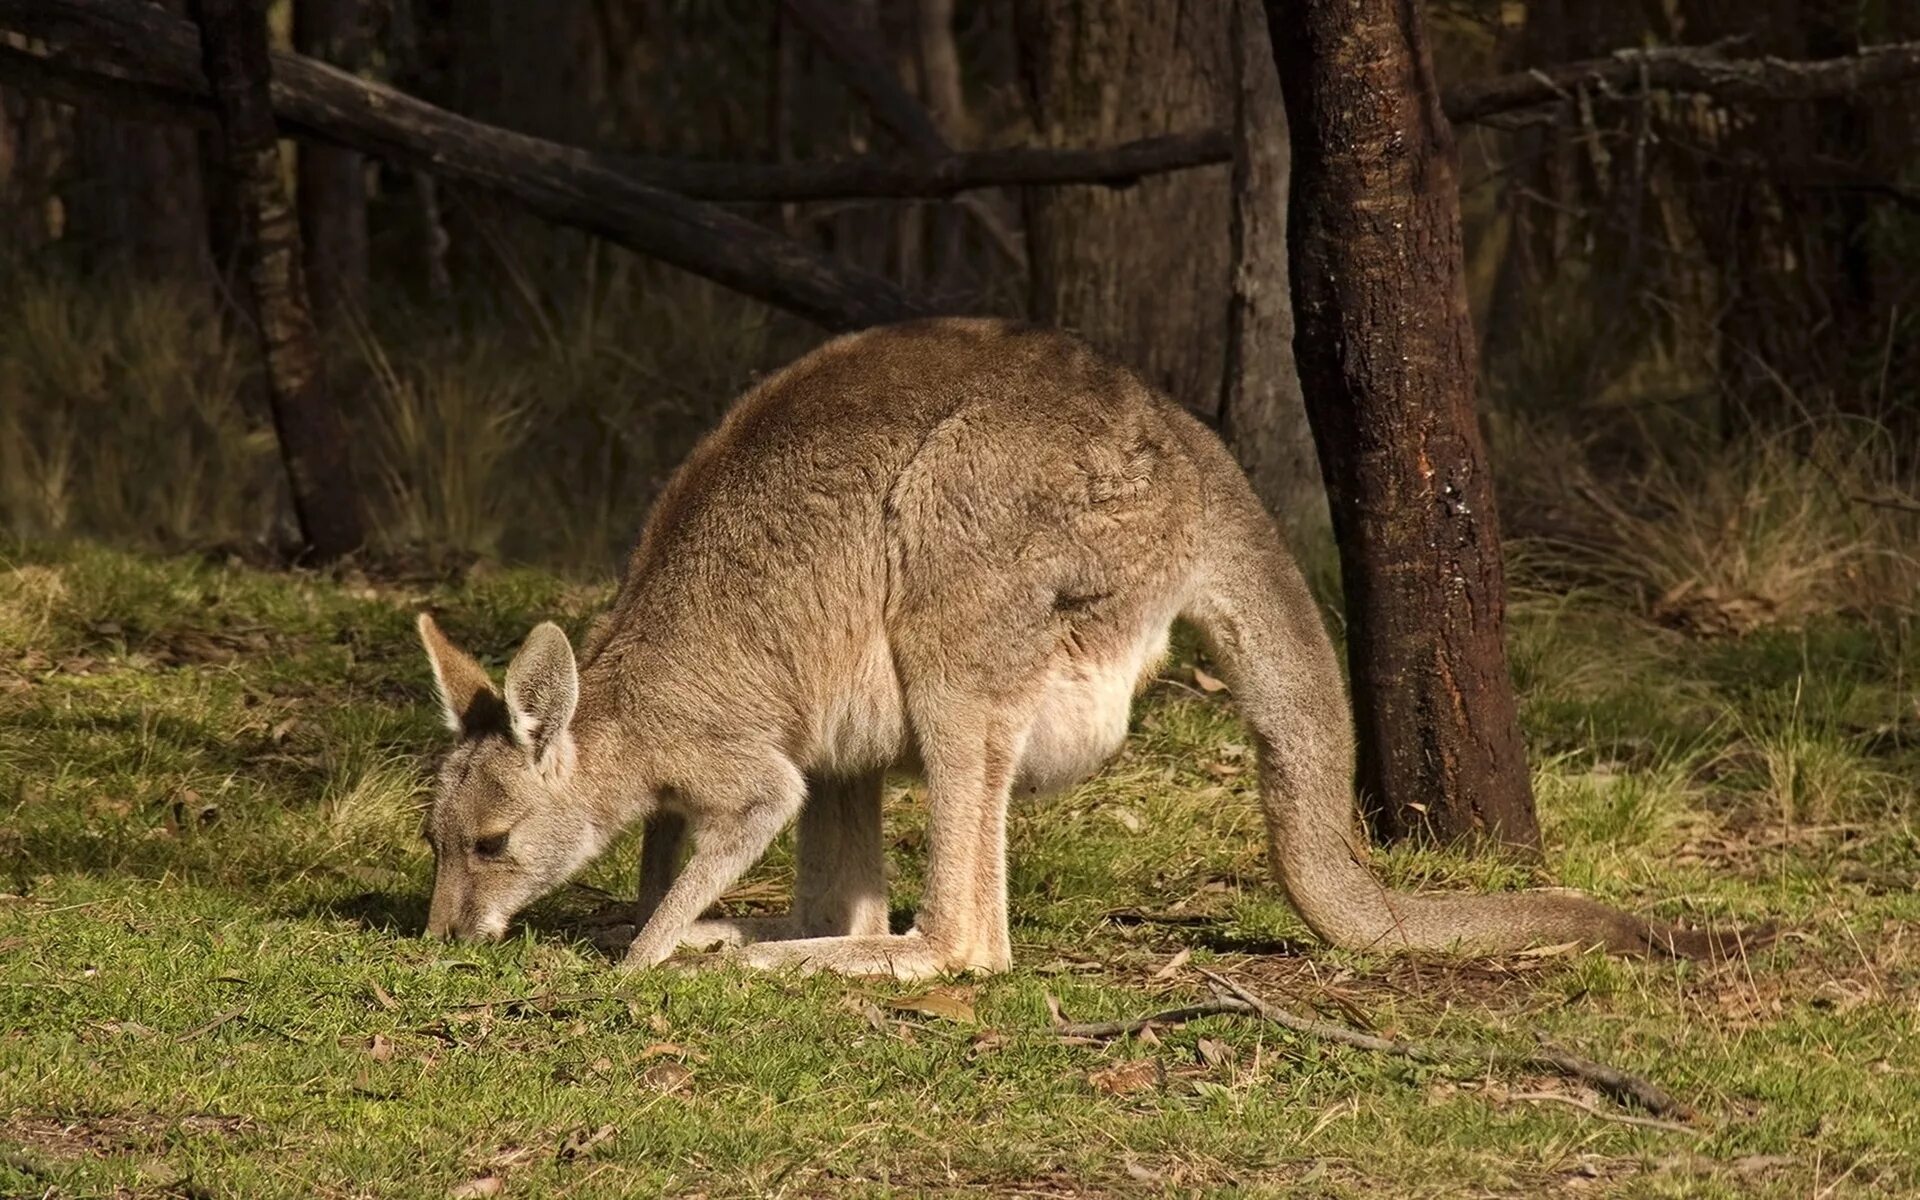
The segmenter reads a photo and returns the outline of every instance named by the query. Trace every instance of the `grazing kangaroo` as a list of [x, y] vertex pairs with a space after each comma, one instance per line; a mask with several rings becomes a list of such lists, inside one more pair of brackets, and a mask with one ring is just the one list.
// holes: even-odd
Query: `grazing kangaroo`
[[[1171, 401], [1069, 336], [991, 320], [937, 320], [863, 332], [835, 340], [754, 387], [689, 458], [660, 497], [613, 602], [576, 656], [558, 625], [538, 625], [508, 666], [503, 692], [423, 614], [418, 624], [457, 745], [444, 762], [426, 830], [437, 860], [429, 932], [496, 938], [516, 911], [554, 887], [637, 821], [646, 822], [638, 925], [624, 962], [649, 967], [685, 944], [735, 943], [748, 963], [913, 977], [1010, 966], [1005, 818], [1011, 796], [1058, 790], [1094, 772], [1124, 741], [1131, 698], [1164, 656], [1176, 617], [1201, 630], [1259, 747], [1260, 794], [1279, 885], [1315, 933], [1340, 947], [1500, 952], [1539, 942], [1594, 942], [1616, 951], [1711, 952], [1715, 936], [1653, 924], [1566, 892], [1434, 897], [1388, 891], [1371, 875], [1355, 824], [1349, 709], [1328, 634], [1279, 533], [1220, 439]], [[888, 934], [881, 829], [882, 775], [904, 765], [925, 775], [928, 809], [926, 888], [911, 932]], [[700, 918], [797, 817], [798, 877], [791, 914], [754, 922]]]

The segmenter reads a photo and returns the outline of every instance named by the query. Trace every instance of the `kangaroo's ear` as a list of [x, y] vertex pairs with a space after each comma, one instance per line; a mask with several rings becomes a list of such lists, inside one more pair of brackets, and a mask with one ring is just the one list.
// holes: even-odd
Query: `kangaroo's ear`
[[552, 621], [536, 626], [508, 666], [505, 689], [506, 702], [516, 740], [533, 752], [537, 764], [544, 766], [551, 752], [563, 743], [577, 703], [579, 689], [578, 672], [573, 650], [564, 632]]
[[457, 734], [474, 737], [484, 732], [508, 732], [505, 706], [482, 666], [448, 639], [428, 612], [418, 616], [417, 626], [430, 662], [447, 725]]

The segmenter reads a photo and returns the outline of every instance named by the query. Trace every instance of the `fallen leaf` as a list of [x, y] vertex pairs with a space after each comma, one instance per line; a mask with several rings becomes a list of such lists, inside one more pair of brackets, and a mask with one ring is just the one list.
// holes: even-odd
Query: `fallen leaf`
[[1227, 689], [1227, 685], [1221, 680], [1196, 665], [1193, 669], [1194, 682], [1206, 693], [1218, 693]]
[[394, 1055], [394, 1047], [392, 1041], [384, 1035], [374, 1034], [371, 1038], [369, 1044], [369, 1053], [374, 1061], [382, 1063], [390, 1061]]
[[557, 1157], [564, 1161], [570, 1161], [584, 1156], [616, 1135], [617, 1129], [613, 1124], [607, 1124], [592, 1130], [580, 1129], [569, 1135], [558, 1149]]
[[1109, 1095], [1125, 1095], [1153, 1088], [1160, 1081], [1160, 1068], [1155, 1059], [1135, 1059], [1118, 1063], [1090, 1073], [1087, 1080], [1096, 1092]]
[[977, 1058], [998, 1050], [1006, 1044], [1007, 1040], [1006, 1036], [998, 1031], [987, 1029], [979, 1029], [969, 1038], [969, 1056]]
[[920, 1013], [969, 1024], [976, 1023], [972, 989], [948, 987], [936, 987], [925, 992], [888, 1001], [887, 1007], [895, 1011]]
[[505, 1183], [499, 1175], [487, 1174], [467, 1181], [454, 1187], [448, 1195], [455, 1200], [473, 1200], [500, 1195], [504, 1191]]
[[534, 1146], [506, 1146], [487, 1158], [484, 1163], [491, 1173], [498, 1173], [520, 1165], [534, 1157], [537, 1152]]
[[396, 999], [378, 982], [374, 982], [371, 986], [372, 993], [375, 1000], [382, 1008], [390, 1011], [397, 1010], [399, 1005]]
[[669, 1057], [683, 1059], [687, 1057], [689, 1053], [686, 1047], [676, 1043], [662, 1042], [649, 1045], [640, 1051], [637, 1057], [642, 1060], [660, 1057]]
[[1199, 1057], [1208, 1067], [1216, 1068], [1233, 1061], [1234, 1053], [1231, 1047], [1219, 1041], [1203, 1037], [1197, 1040], [1196, 1049]]
[[1151, 978], [1155, 981], [1166, 981], [1172, 979], [1192, 958], [1192, 948], [1183, 948], [1170, 958], [1168, 962], [1155, 972]]
[[100, 1027], [108, 1031], [136, 1037], [144, 1037], [151, 1036], [156, 1033], [155, 1029], [133, 1021], [107, 1022]]
[[1058, 997], [1048, 991], [1044, 997], [1046, 1006], [1049, 1014], [1050, 1024], [1056, 1027], [1066, 1023]]
[[1584, 944], [1582, 941], [1577, 940], [1554, 945], [1538, 947], [1518, 951], [1514, 957], [1531, 959], [1557, 957], [1573, 954], [1580, 950]]
[[1103, 810], [1110, 818], [1131, 833], [1139, 833], [1142, 829], [1144, 824], [1143, 819], [1137, 811], [1131, 808], [1123, 806], [1114, 806]]
[[639, 1080], [642, 1085], [658, 1092], [670, 1094], [683, 1090], [693, 1077], [693, 1071], [681, 1063], [670, 1061], [663, 1061], [655, 1064], [640, 1074]]

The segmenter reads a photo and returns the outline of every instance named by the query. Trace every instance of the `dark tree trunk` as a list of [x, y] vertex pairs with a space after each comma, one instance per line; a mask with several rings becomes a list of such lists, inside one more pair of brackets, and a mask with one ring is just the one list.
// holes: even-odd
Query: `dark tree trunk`
[[1526, 758], [1503, 646], [1504, 584], [1492, 489], [1474, 410], [1475, 350], [1467, 304], [1453, 145], [1425, 43], [1418, 0], [1268, 0], [1267, 9], [1291, 133], [1293, 181], [1289, 230], [1298, 364], [1341, 552], [1363, 804], [1378, 837], [1428, 835], [1443, 841], [1488, 840], [1530, 853], [1539, 843]]
[[1233, 117], [1234, 157], [1231, 232], [1231, 288], [1220, 422], [1222, 431], [1266, 506], [1298, 540], [1323, 532], [1328, 522], [1326, 499], [1294, 359], [1294, 330], [1286, 239], [1290, 154], [1285, 110], [1260, 0], [1233, 0], [1237, 29], [1233, 41], [1235, 92]]
[[[1223, 165], [1145, 181], [1125, 191], [1068, 187], [1029, 190], [1026, 196], [1031, 317], [1079, 332], [1100, 349], [1130, 364], [1183, 403], [1210, 417], [1220, 401], [1226, 338], [1229, 273], [1229, 169]], [[1232, 5], [1223, 1], [1193, 4], [1144, 3], [1139, 0], [1017, 0], [1022, 66], [1039, 137], [1045, 145], [1090, 145], [1227, 125], [1231, 106], [1230, 30]]]
[[234, 184], [238, 266], [246, 285], [242, 292], [262, 343], [273, 415], [290, 483], [296, 516], [311, 557], [325, 562], [357, 549], [364, 541], [363, 516], [351, 476], [345, 428], [325, 386], [317, 331], [309, 308], [302, 271], [298, 225], [281, 179], [277, 134], [270, 102], [270, 64], [265, 5], [257, 0], [192, 0], [193, 14], [200, 28], [205, 75], [215, 100], [225, 161]]
[[[367, 295], [369, 260], [365, 163], [356, 151], [310, 141], [300, 146], [298, 184], [299, 223], [305, 246], [306, 275], [321, 319], [330, 321], [341, 311], [360, 311]], [[360, 0], [295, 0], [293, 37], [296, 50], [352, 72], [362, 66], [364, 43], [360, 27]]]
[[[76, 161], [73, 182], [66, 192], [67, 237], [83, 245], [95, 262], [129, 263], [143, 278], [204, 281], [210, 258], [206, 228], [201, 219], [203, 207], [198, 144], [193, 131], [96, 110], [79, 109], [74, 119]], [[167, 0], [156, 6], [173, 13], [184, 12], [184, 0]]]

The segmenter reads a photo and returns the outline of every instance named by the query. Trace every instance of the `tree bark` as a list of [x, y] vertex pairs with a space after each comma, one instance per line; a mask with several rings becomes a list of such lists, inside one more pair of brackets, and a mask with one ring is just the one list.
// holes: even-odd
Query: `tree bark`
[[265, 5], [257, 0], [192, 0], [192, 10], [200, 29], [205, 76], [214, 97], [224, 154], [236, 186], [239, 261], [265, 361], [271, 407], [301, 531], [313, 559], [330, 562], [360, 547], [364, 541], [363, 514], [353, 482], [345, 428], [327, 393], [317, 331], [310, 312], [302, 273], [299, 228], [281, 179], [277, 134], [270, 102], [270, 65]]
[[[361, 154], [335, 145], [307, 142], [299, 150], [298, 199], [300, 227], [304, 239], [306, 272], [321, 321], [330, 323], [342, 310], [352, 312], [364, 309], [368, 285], [369, 255], [365, 166]], [[300, 52], [353, 73], [363, 64], [364, 52], [359, 0], [294, 0], [294, 46]]]
[[[1149, 179], [1122, 193], [1067, 187], [1028, 191], [1025, 198], [1030, 268], [1030, 316], [1072, 329], [1199, 412], [1212, 417], [1221, 397], [1229, 286], [1230, 171], [1220, 167]], [[1227, 126], [1231, 106], [1229, 3], [1169, 4], [1119, 0], [1017, 0], [1022, 65], [1039, 139], [1048, 146], [1114, 141]]]
[[1298, 542], [1323, 532], [1328, 522], [1326, 499], [1294, 358], [1294, 332], [1286, 238], [1290, 157], [1285, 109], [1260, 0], [1233, 0], [1237, 29], [1233, 41], [1235, 89], [1233, 128], [1235, 150], [1232, 191], [1231, 249], [1232, 267], [1225, 368], [1220, 409], [1221, 430], [1264, 503]]
[[1425, 43], [1419, 0], [1268, 0], [1267, 13], [1292, 136], [1291, 251], [1297, 358], [1341, 552], [1363, 805], [1376, 835], [1390, 840], [1423, 834], [1442, 841], [1485, 840], [1528, 853], [1539, 845], [1525, 752], [1503, 646], [1504, 584], [1492, 487], [1474, 412], [1475, 350], [1467, 304], [1453, 144]]

